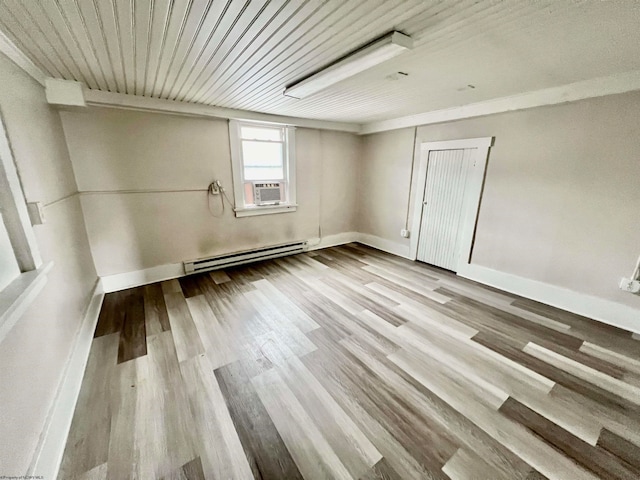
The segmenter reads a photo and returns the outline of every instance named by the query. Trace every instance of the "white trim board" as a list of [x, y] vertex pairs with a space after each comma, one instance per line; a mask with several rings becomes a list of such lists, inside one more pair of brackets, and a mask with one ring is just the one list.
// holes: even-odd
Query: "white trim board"
[[[596, 320], [605, 324], [617, 327], [634, 333], [634, 337], [640, 339], [640, 310], [615, 302], [592, 296], [542, 282], [498, 271], [475, 264], [468, 264], [456, 275], [508, 292]], [[409, 247], [403, 244], [369, 234], [357, 233], [357, 242], [409, 259]]]
[[[110, 275], [101, 277], [102, 285], [105, 293], [109, 293], [126, 289], [181, 277], [185, 276], [183, 263], [175, 263], [162, 265], [141, 270]], [[309, 240], [309, 250], [313, 250], [359, 241], [361, 235], [354, 232], [347, 232], [338, 234], [326, 236], [321, 239], [317, 238]]]
[[427, 177], [429, 153], [433, 151], [459, 149], [475, 149], [469, 169], [465, 186], [464, 202], [462, 212], [462, 222], [459, 233], [460, 241], [457, 271], [464, 269], [470, 262], [482, 193], [489, 150], [493, 144], [494, 137], [475, 138], [421, 143], [420, 147], [419, 168], [414, 170], [415, 179], [411, 178], [411, 184], [417, 185], [416, 189], [412, 191], [413, 200], [412, 221], [409, 255], [409, 259], [416, 260], [418, 249], [421, 223], [424, 205], [423, 203]]
[[43, 86], [45, 86], [45, 81], [46, 77], [45, 73], [28, 58], [1, 30], [0, 32], [0, 51], [35, 80]]
[[61, 381], [50, 409], [27, 475], [51, 479], [57, 478], [72, 421], [88, 358], [104, 295], [100, 280], [98, 279], [92, 293], [81, 324], [76, 334], [71, 353], [67, 360]]
[[308, 239], [308, 251], [312, 251], [350, 243], [358, 241], [359, 235], [357, 232], [345, 232], [337, 234], [329, 235], [320, 238]]
[[464, 149], [479, 148], [488, 148], [493, 146], [494, 137], [480, 137], [474, 138], [449, 140], [429, 142], [425, 142], [420, 144], [421, 151], [425, 152], [437, 150]]
[[363, 233], [358, 233], [356, 241], [363, 244], [379, 250], [412, 260], [415, 260], [410, 257], [410, 249], [409, 245], [406, 245], [374, 235]]
[[[520, 277], [473, 264], [467, 264], [464, 269], [458, 272], [459, 276], [571, 312], [617, 327], [640, 334], [640, 310], [614, 302], [598, 298], [541, 282]], [[143, 270], [107, 276], [101, 279], [105, 293], [184, 276], [183, 264], [178, 263], [159, 266]], [[309, 251], [355, 242], [411, 260], [408, 245], [370, 234], [355, 232], [346, 232], [309, 240]]]
[[[463, 119], [565, 103], [640, 90], [640, 70], [631, 71], [513, 95], [480, 102], [390, 119], [362, 124], [311, 119], [248, 111], [191, 103], [94, 90], [84, 89], [85, 103], [89, 106], [126, 109], [140, 111], [181, 115], [268, 122], [302, 127], [342, 131], [364, 135], [403, 128], [447, 122]], [[0, 37], [0, 50], [44, 86], [45, 76], [34, 64], [32, 69], [25, 62], [31, 61], [23, 55], [17, 54]]]
[[158, 113], [163, 113], [194, 116], [210, 117], [239, 120], [258, 121], [316, 129], [321, 129], [359, 133], [362, 126], [355, 123], [335, 122], [270, 114], [191, 103], [161, 99], [94, 90], [84, 89], [85, 102], [89, 106], [117, 108]]
[[22, 272], [28, 272], [39, 268], [43, 262], [39, 250], [39, 246], [32, 226], [22, 185], [18, 172], [9, 137], [0, 111], [0, 197], [3, 208], [3, 219], [12, 244], [17, 262]]
[[20, 319], [31, 304], [37, 297], [47, 283], [47, 275], [54, 265], [52, 260], [39, 268], [22, 274], [0, 292], [0, 343], [3, 342], [6, 336]]
[[176, 263], [162, 265], [141, 270], [110, 275], [101, 277], [102, 283], [105, 293], [109, 293], [125, 289], [149, 284], [181, 277], [185, 275], [183, 263]]
[[475, 264], [470, 264], [462, 271], [457, 272], [460, 276], [489, 286], [552, 306], [596, 320], [609, 325], [640, 334], [640, 310], [618, 303], [538, 281], [495, 270]]
[[[618, 303], [549, 284], [490, 269], [476, 264], [467, 264], [465, 268], [456, 274], [460, 276], [489, 286], [574, 313], [632, 332], [640, 341], [640, 310]], [[355, 233], [355, 239], [351, 240], [392, 254], [412, 260], [409, 255], [409, 247], [401, 243], [369, 234]]]
[[[175, 263], [162, 265], [141, 270], [110, 275], [101, 277], [102, 285], [105, 293], [109, 293], [135, 287], [185, 276], [183, 263]], [[313, 238], [308, 240], [308, 250], [315, 250], [355, 242], [363, 243], [387, 252], [406, 257], [406, 252], [396, 247], [393, 242], [369, 235], [365, 235], [355, 232], [344, 232], [339, 234], [329, 235], [321, 238]]]
[[362, 125], [360, 134], [369, 134], [403, 128], [447, 122], [463, 119], [532, 108], [549, 105], [553, 105], [586, 99], [640, 90], [640, 70], [633, 71], [581, 81], [561, 86], [548, 88], [485, 101], [456, 107], [438, 110], [387, 120], [372, 122]]

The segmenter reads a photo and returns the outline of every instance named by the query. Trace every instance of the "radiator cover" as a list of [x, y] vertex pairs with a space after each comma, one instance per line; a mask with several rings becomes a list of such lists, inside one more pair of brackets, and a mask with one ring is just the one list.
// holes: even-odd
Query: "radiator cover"
[[297, 242], [260, 248], [228, 254], [183, 262], [185, 271], [185, 274], [189, 274], [208, 271], [274, 258], [301, 253], [307, 250], [307, 241]]

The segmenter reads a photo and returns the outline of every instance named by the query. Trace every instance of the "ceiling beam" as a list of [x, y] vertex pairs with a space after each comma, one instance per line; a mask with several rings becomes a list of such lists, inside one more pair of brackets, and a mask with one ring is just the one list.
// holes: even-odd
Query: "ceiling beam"
[[46, 74], [37, 66], [16, 46], [12, 40], [10, 40], [0, 29], [0, 52], [5, 55], [39, 83], [43, 86], [45, 85]]
[[353, 133], [359, 133], [361, 128], [359, 124], [300, 118], [219, 107], [206, 105], [146, 97], [85, 89], [84, 95], [87, 106], [118, 108], [150, 112], [231, 119], [268, 122], [308, 128], [341, 131]]
[[564, 103], [585, 99], [640, 90], [640, 70], [633, 71], [581, 81], [557, 87], [553, 87], [456, 107], [374, 122], [364, 124], [360, 130], [360, 134], [368, 134], [410, 127], [448, 122], [463, 119]]

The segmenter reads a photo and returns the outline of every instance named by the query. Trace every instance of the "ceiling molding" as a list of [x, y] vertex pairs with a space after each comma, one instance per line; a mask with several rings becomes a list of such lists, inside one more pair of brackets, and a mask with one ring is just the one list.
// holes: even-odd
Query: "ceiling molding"
[[548, 88], [516, 95], [471, 104], [463, 106], [433, 111], [376, 122], [367, 123], [362, 126], [360, 133], [364, 135], [374, 133], [410, 127], [448, 122], [463, 119], [564, 103], [640, 90], [640, 70], [632, 71], [573, 83], [557, 87]]
[[269, 114], [190, 103], [131, 95], [85, 89], [84, 94], [86, 106], [117, 108], [149, 112], [241, 120], [259, 121], [290, 125], [299, 127], [359, 133], [361, 128], [360, 124], [327, 121]]
[[7, 56], [11, 60], [39, 83], [43, 86], [45, 86], [45, 81], [46, 77], [45, 73], [30, 60], [0, 29], [0, 52]]

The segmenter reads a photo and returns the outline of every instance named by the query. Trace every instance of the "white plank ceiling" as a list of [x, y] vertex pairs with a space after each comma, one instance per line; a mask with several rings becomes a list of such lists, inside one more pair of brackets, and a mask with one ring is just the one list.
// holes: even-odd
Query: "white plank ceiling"
[[[633, 0], [602, 1], [556, 0], [463, 0], [457, 1], [377, 0], [0, 0], [0, 29], [48, 76], [79, 81], [93, 89], [300, 117], [363, 123], [451, 107], [633, 70], [640, 69], [640, 2]], [[412, 35], [416, 48], [392, 60], [303, 100], [283, 97], [284, 87], [393, 29]]]

